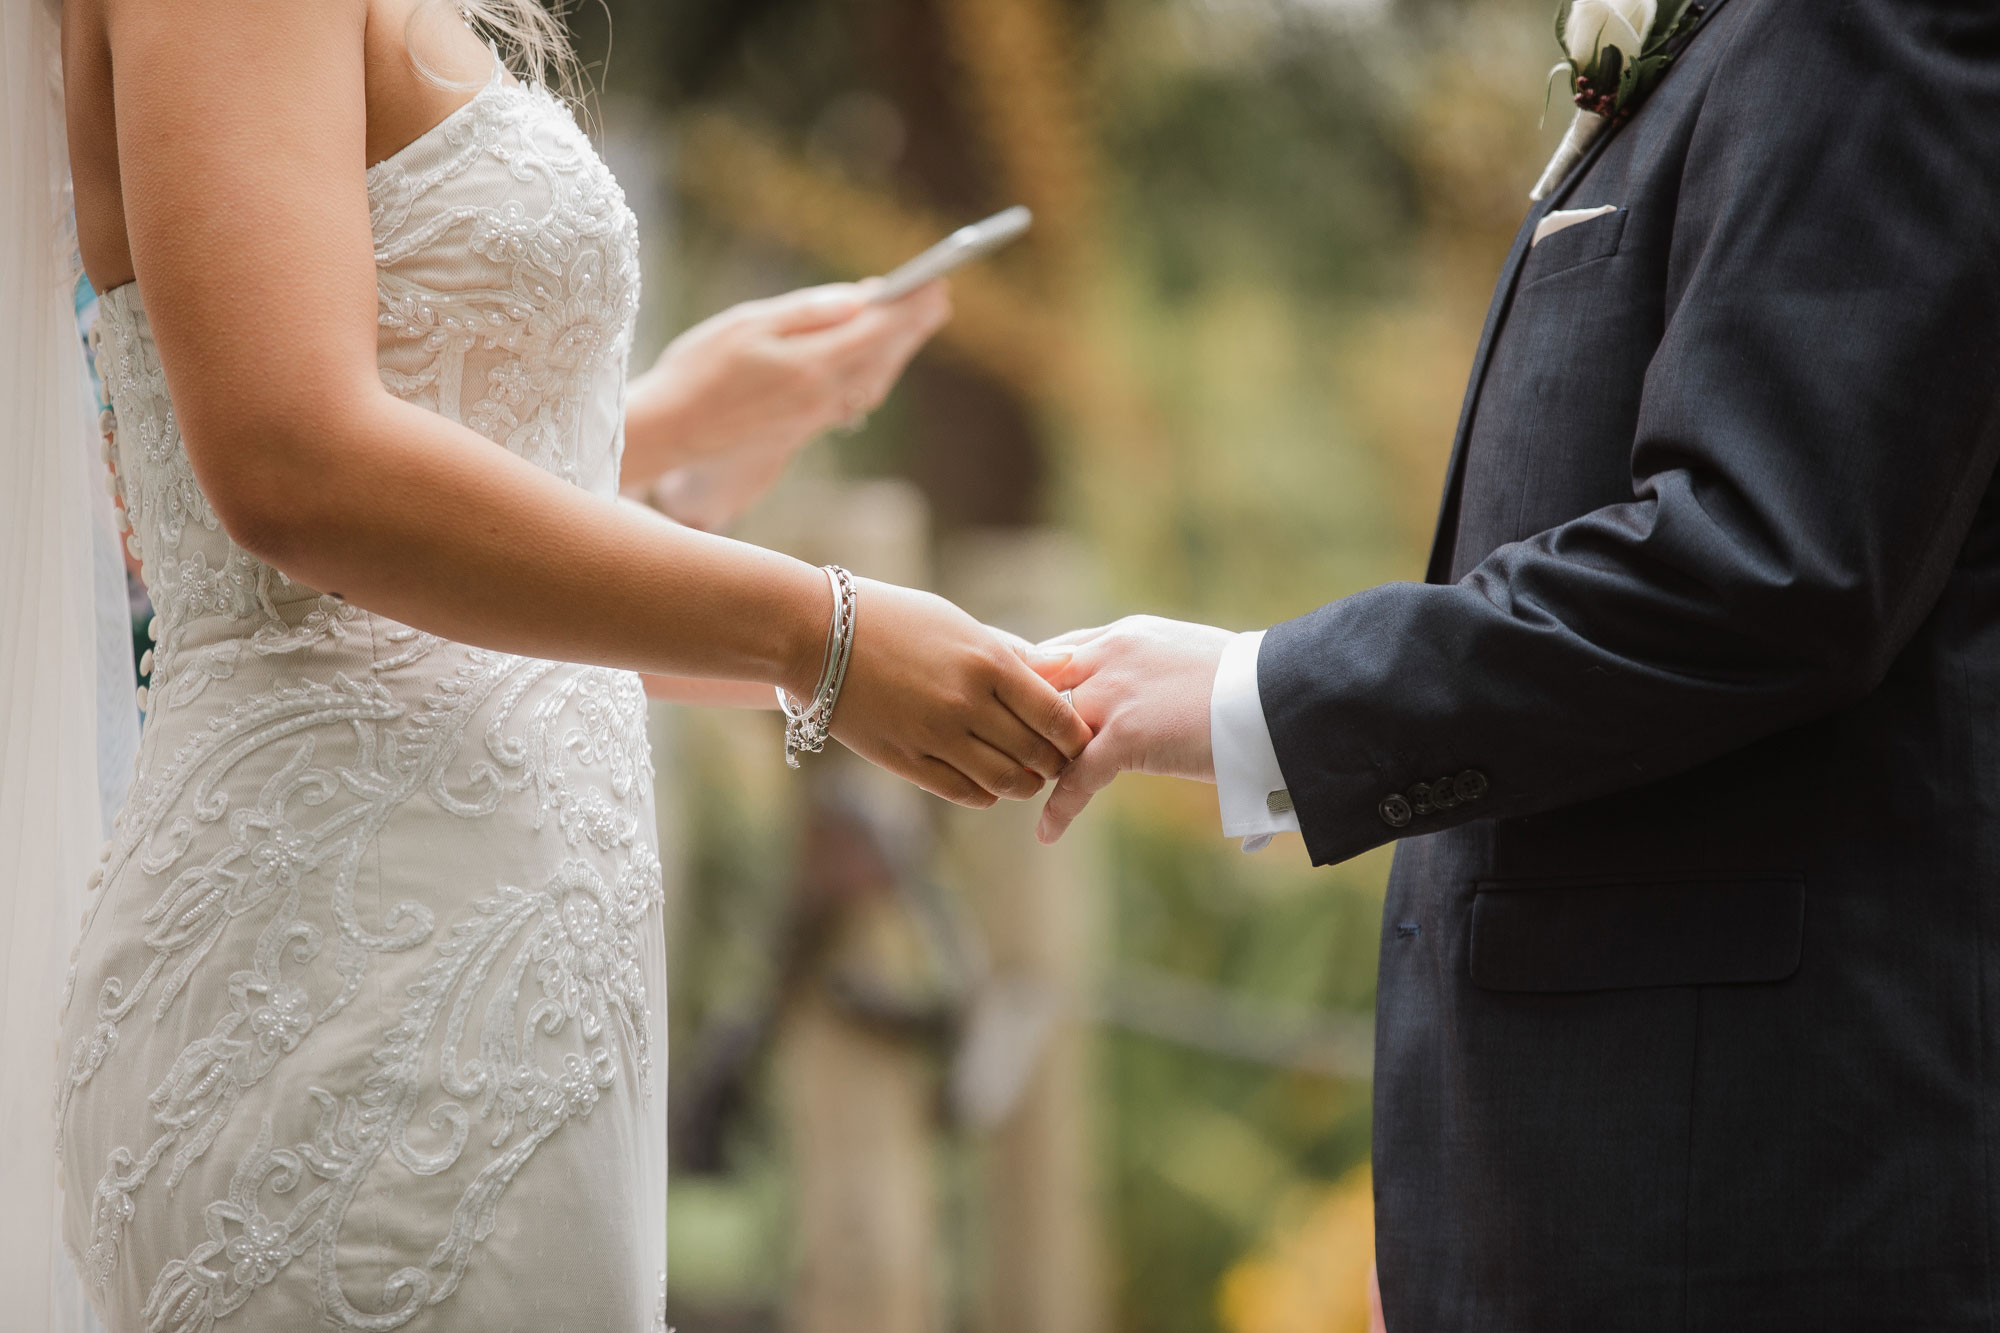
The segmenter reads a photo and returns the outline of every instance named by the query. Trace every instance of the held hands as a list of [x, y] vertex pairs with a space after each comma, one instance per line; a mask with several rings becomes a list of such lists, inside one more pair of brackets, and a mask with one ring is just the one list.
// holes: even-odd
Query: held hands
[[625, 476], [642, 484], [658, 477], [652, 498], [665, 513], [689, 526], [712, 530], [726, 525], [770, 488], [800, 448], [830, 428], [862, 418], [882, 402], [913, 355], [951, 315], [945, 285], [936, 282], [892, 303], [869, 304], [872, 282], [821, 286], [735, 306], [685, 331], [667, 347], [653, 368], [633, 381], [628, 392]]
[[1047, 802], [1037, 828], [1037, 838], [1047, 845], [1057, 841], [1094, 795], [1125, 770], [1214, 782], [1210, 726], [1210, 704], [1217, 668], [1232, 634], [1218, 628], [1139, 615], [1103, 628], [1077, 631], [1040, 644], [1033, 659], [1037, 670], [1057, 689], [1071, 691], [1076, 712], [1096, 733], [1079, 757], [1064, 770]]
[[[1092, 734], [1073, 708], [1028, 665], [1010, 637], [985, 626], [949, 602], [932, 594], [864, 579], [856, 579], [857, 624], [846, 682], [833, 716], [832, 735], [861, 756], [954, 803], [983, 810], [1000, 798], [1029, 799], [1084, 749]], [[792, 692], [809, 694], [820, 661], [815, 651]]]

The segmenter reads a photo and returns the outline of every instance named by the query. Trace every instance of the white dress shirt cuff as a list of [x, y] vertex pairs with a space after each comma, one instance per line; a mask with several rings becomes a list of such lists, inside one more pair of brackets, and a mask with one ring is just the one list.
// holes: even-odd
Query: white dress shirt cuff
[[1261, 702], [1257, 666], [1264, 631], [1237, 634], [1226, 647], [1217, 669], [1211, 696], [1211, 743], [1224, 836], [1244, 838], [1245, 852], [1260, 851], [1277, 832], [1297, 832], [1300, 828], [1275, 752]]

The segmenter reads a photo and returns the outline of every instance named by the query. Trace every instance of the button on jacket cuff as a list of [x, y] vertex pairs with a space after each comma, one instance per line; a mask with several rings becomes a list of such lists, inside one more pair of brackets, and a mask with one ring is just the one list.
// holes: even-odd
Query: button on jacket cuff
[[1478, 594], [1462, 587], [1397, 583], [1369, 589], [1267, 630], [1258, 652], [1259, 698], [1308, 852], [1315, 865], [1336, 864], [1384, 843], [1441, 832], [1467, 821], [1508, 815], [1519, 809], [1518, 759], [1505, 766], [1509, 782], [1489, 781], [1506, 747], [1485, 729], [1469, 727], [1454, 699], [1491, 675], [1462, 666], [1479, 655], [1469, 647], [1452, 653], [1435, 651], [1436, 620], [1476, 600]]
[[1258, 657], [1265, 633], [1260, 631], [1236, 635], [1226, 647], [1217, 670], [1211, 696], [1211, 741], [1224, 836], [1244, 838], [1245, 852], [1261, 850], [1277, 832], [1299, 832], [1300, 825], [1288, 794], [1262, 706], [1258, 678]]

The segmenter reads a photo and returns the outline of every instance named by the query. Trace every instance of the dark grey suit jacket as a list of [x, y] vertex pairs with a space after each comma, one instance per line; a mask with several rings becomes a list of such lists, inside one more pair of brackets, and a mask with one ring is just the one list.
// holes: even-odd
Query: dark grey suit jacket
[[[1526, 221], [1497, 293], [1464, 410], [1429, 583], [1379, 587], [1273, 629], [1261, 650], [1260, 689], [1279, 758], [1315, 862], [1331, 863], [1400, 836], [1381, 945], [1374, 1153], [1381, 1283], [1391, 1333], [2000, 1328], [2000, 494], [2000, 0], [1727, 0], [1712, 12], [1651, 101]], [[1619, 211], [1527, 246], [1541, 212], [1607, 204]]]

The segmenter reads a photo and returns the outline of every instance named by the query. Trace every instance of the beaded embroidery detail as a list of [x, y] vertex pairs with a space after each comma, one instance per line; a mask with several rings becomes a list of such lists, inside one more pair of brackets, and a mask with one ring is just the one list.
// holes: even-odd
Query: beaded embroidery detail
[[[116, 410], [115, 481], [155, 605], [152, 710], [138, 777], [105, 855], [102, 896], [151, 897], [135, 964], [69, 997], [68, 1044], [58, 1115], [119, 1060], [147, 1062], [147, 1138], [110, 1149], [83, 1199], [84, 1163], [70, 1162], [71, 1205], [91, 1212], [79, 1271], [101, 1290], [118, 1274], [125, 1231], [143, 1201], [161, 1196], [201, 1217], [201, 1242], [142, 1281], [148, 1333], [207, 1333], [297, 1263], [311, 1265], [322, 1317], [341, 1330], [392, 1330], [451, 1296], [534, 1151], [627, 1079], [650, 1096], [655, 1042], [641, 952], [661, 905], [661, 867], [650, 845], [651, 790], [644, 698], [633, 675], [470, 649], [384, 620], [291, 581], [229, 540], [190, 466], [136, 288], [106, 292], [100, 320], [100, 369]], [[543, 90], [502, 85], [488, 88], [367, 177], [378, 274], [380, 376], [392, 393], [459, 421], [534, 464], [602, 495], [616, 494], [625, 367], [638, 300], [636, 225], [616, 184], [562, 105]], [[371, 914], [355, 893], [382, 835], [419, 802], [432, 820], [506, 820], [556, 836], [564, 850], [552, 874], [446, 903], [451, 919], [414, 897]], [[423, 1177], [478, 1164], [429, 1250], [351, 1301], [337, 1249], [351, 1201], [387, 1161]], [[352, 1008], [384, 961], [404, 954], [426, 959], [402, 1002], [382, 1011], [369, 1071], [353, 1087], [266, 1083]], [[243, 1116], [253, 1141], [212, 1198], [185, 1195], [211, 1148]], [[273, 1120], [282, 1085], [315, 1127], [288, 1143]], [[198, 1016], [196, 1038], [163, 1054], [149, 1025]], [[363, 670], [327, 670], [321, 663], [332, 648], [362, 656]]]

